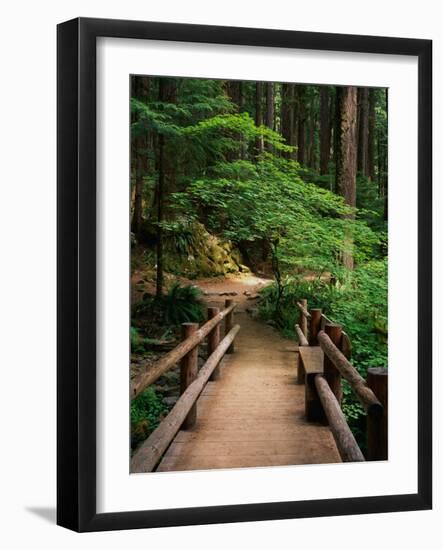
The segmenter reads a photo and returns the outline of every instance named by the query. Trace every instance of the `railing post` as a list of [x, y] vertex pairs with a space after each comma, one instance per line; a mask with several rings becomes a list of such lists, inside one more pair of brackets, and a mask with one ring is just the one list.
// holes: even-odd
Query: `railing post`
[[[232, 311], [226, 316], [225, 321], [225, 335], [227, 335], [233, 327], [234, 325], [234, 311]], [[225, 304], [225, 308], [230, 307], [234, 302], [234, 300], [230, 299], [226, 299]], [[230, 354], [235, 352], [234, 351], [234, 340], [231, 345], [229, 347], [226, 353]]]
[[322, 313], [321, 309], [314, 308], [310, 310], [311, 318], [310, 323], [309, 338], [309, 342], [310, 346], [314, 346], [318, 345], [317, 337], [318, 333], [321, 329]]
[[368, 413], [367, 422], [367, 459], [372, 461], [377, 460], [387, 460], [388, 454], [388, 368], [368, 368], [367, 383], [378, 399], [383, 406], [383, 410], [382, 414], [374, 414]]
[[[198, 344], [182, 358], [180, 365], [180, 394], [182, 395], [187, 388], [195, 379], [198, 373]], [[192, 428], [195, 424], [197, 416], [197, 406], [195, 403], [190, 410], [183, 423], [182, 428], [187, 429]], [[196, 323], [182, 323], [182, 340], [185, 340], [197, 331], [200, 326]]]
[[[299, 321], [299, 325], [306, 338], [307, 336], [307, 330], [308, 326], [307, 323], [307, 319], [301, 310], [300, 312]], [[302, 299], [301, 298], [300, 303], [305, 309], [307, 311], [308, 307], [307, 303], [307, 299]]]
[[[216, 324], [218, 325], [208, 334], [208, 356], [214, 352], [218, 346], [220, 341], [220, 324]], [[219, 314], [220, 310], [218, 307], [208, 307], [207, 314], [208, 312], [208, 321], [214, 317]], [[220, 379], [220, 364], [214, 370], [210, 377], [209, 381], [214, 381]]]
[[[325, 353], [324, 358], [324, 376], [328, 383], [338, 402], [341, 406], [342, 397], [341, 376], [338, 370]], [[325, 324], [325, 333], [339, 350], [341, 345], [342, 329], [341, 325], [329, 323]]]

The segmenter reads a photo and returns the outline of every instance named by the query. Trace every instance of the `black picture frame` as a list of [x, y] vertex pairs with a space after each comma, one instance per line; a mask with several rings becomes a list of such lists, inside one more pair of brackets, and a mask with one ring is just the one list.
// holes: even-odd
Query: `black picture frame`
[[[328, 516], [431, 509], [432, 503], [432, 381], [431, 377], [432, 343], [432, 257], [431, 210], [432, 188], [432, 44], [430, 40], [350, 35], [134, 21], [79, 18], [58, 25], [57, 173], [58, 185], [58, 292], [57, 449], [58, 455], [57, 478], [57, 524], [78, 531], [93, 531]], [[202, 507], [98, 514], [96, 510], [96, 187], [96, 41], [97, 37], [107, 37], [287, 48], [416, 56], [418, 60], [418, 355], [418, 489], [417, 494]]]

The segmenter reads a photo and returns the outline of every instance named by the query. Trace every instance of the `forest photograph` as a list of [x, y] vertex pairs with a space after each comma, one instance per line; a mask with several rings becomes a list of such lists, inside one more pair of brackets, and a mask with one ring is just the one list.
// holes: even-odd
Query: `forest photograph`
[[131, 302], [130, 351], [130, 473], [326, 464], [387, 459], [388, 285], [388, 89], [286, 82], [243, 81], [134, 75], [130, 76], [130, 194]]

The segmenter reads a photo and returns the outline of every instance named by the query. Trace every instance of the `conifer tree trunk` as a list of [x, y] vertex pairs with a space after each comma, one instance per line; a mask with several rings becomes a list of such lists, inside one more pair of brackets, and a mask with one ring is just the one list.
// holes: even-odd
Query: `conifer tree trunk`
[[371, 87], [368, 94], [368, 150], [366, 171], [366, 175], [371, 181], [375, 181], [375, 90]]
[[[136, 138], [133, 152], [135, 156], [135, 180], [134, 201], [133, 214], [131, 222], [131, 229], [137, 236], [140, 232], [143, 221], [143, 179], [147, 172], [148, 156], [147, 148], [148, 148], [148, 135], [141, 135]], [[133, 89], [131, 92], [132, 96], [142, 101], [148, 101], [150, 90], [150, 81], [149, 77], [140, 77], [133, 77]]]
[[[263, 125], [263, 82], [256, 81], [256, 94], [255, 123], [257, 127]], [[263, 138], [259, 137], [256, 141], [256, 147], [259, 154], [263, 152], [264, 146]]]
[[366, 175], [367, 171], [368, 151], [369, 107], [369, 102], [368, 98], [369, 94], [368, 88], [358, 88], [358, 145], [357, 168], [358, 173]]
[[[281, 101], [281, 133], [288, 145], [295, 146], [294, 117], [294, 85], [287, 83], [282, 84]], [[294, 157], [293, 154], [287, 153], [284, 155], [288, 158]]]
[[[274, 84], [271, 82], [267, 82], [266, 87], [266, 126], [272, 130], [274, 129]], [[272, 145], [268, 144], [267, 148], [270, 152], [272, 149]]]
[[[297, 148], [298, 146], [298, 93], [296, 84], [291, 84], [291, 104], [290, 121], [291, 141], [291, 145]], [[291, 155], [292, 160], [297, 160], [297, 149]]]
[[[337, 87], [338, 103], [339, 109], [338, 113], [339, 121], [338, 129], [339, 133], [339, 138], [337, 141], [338, 148], [336, 158], [336, 185], [338, 193], [344, 197], [346, 204], [355, 208], [356, 202], [356, 179], [357, 157], [357, 130], [356, 126], [357, 118], [357, 88], [353, 86], [346, 86], [344, 87]], [[353, 269], [353, 257], [352, 252], [348, 251], [343, 254], [343, 264], [349, 269]], [[352, 242], [349, 237], [346, 243], [346, 248], [352, 249]]]
[[268, 82], [266, 86], [266, 124], [270, 129], [274, 129], [274, 85], [272, 82]]
[[306, 164], [306, 127], [306, 119], [305, 96], [305, 90], [304, 86], [299, 86], [298, 89], [298, 102], [297, 100], [298, 118], [297, 122], [298, 128], [298, 137], [297, 141], [298, 145], [298, 150], [297, 159], [300, 164]]
[[320, 89], [320, 174], [328, 174], [328, 167], [330, 156], [330, 140], [331, 136], [330, 123], [330, 110], [329, 101], [330, 97], [329, 88], [323, 85]]
[[[156, 281], [156, 296], [161, 297], [163, 290], [163, 264], [164, 260], [163, 247], [163, 234], [162, 223], [164, 220], [164, 210], [166, 190], [166, 175], [171, 186], [175, 181], [175, 163], [173, 158], [167, 156], [167, 141], [162, 133], [160, 133], [158, 143], [158, 174], [157, 197], [157, 243], [156, 254], [157, 258]], [[159, 83], [159, 101], [167, 103], [175, 103], [177, 99], [176, 94], [176, 83], [174, 79], [166, 78], [160, 78]]]

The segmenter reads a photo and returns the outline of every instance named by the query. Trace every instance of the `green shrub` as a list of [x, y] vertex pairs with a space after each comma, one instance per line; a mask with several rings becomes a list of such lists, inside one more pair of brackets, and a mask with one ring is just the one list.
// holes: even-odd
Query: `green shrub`
[[131, 326], [130, 329], [130, 335], [131, 353], [139, 353], [144, 351], [144, 344], [143, 339], [140, 335], [138, 331], [135, 327]]
[[162, 403], [162, 398], [150, 387], [145, 390], [131, 402], [130, 418], [131, 420], [131, 443], [133, 448], [157, 428], [161, 420], [168, 412], [168, 408]]
[[201, 300], [201, 292], [199, 288], [191, 285], [181, 287], [179, 283], [174, 283], [169, 290], [167, 295], [162, 298], [165, 310], [166, 321], [171, 324], [176, 325], [186, 322], [200, 322], [204, 320], [204, 311], [203, 304]]

